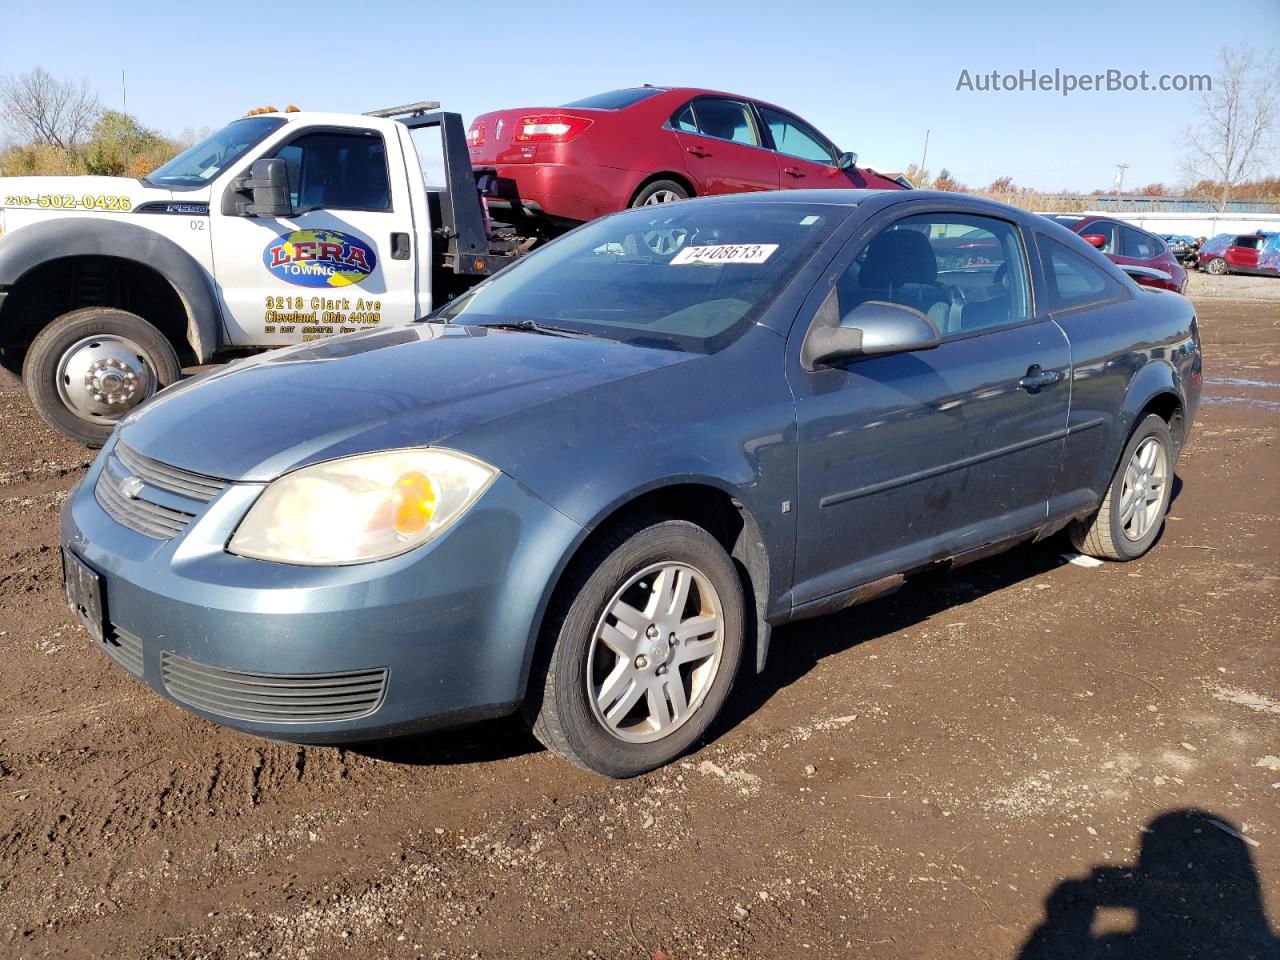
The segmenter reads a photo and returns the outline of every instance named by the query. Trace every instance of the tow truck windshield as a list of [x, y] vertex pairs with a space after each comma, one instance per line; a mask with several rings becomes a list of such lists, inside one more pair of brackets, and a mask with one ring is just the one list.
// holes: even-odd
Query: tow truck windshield
[[267, 135], [285, 122], [282, 117], [256, 116], [236, 120], [188, 149], [158, 168], [144, 179], [151, 184], [170, 187], [195, 187], [204, 185], [236, 161]]

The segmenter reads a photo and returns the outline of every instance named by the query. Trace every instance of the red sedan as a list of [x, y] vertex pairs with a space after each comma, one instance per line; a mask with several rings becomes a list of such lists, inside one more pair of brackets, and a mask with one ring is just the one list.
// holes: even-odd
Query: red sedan
[[1187, 273], [1161, 238], [1128, 224], [1096, 215], [1048, 214], [1049, 218], [1067, 227], [1121, 266], [1135, 266], [1147, 268], [1151, 273], [1131, 273], [1137, 283], [1183, 293], [1187, 283]]
[[558, 107], [531, 107], [490, 112], [474, 119], [467, 136], [472, 165], [489, 176], [482, 179], [492, 207], [500, 211], [570, 223], [583, 222], [624, 208], [707, 195], [787, 188], [905, 188], [903, 184], [856, 165], [856, 154], [841, 152], [827, 137], [787, 110], [757, 100], [708, 90], [644, 86], [595, 95]]

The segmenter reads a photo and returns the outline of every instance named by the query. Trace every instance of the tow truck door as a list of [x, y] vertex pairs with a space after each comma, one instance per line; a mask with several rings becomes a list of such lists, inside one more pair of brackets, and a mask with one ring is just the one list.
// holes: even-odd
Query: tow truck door
[[403, 168], [399, 142], [388, 142], [376, 128], [306, 125], [264, 154], [285, 160], [294, 215], [276, 218], [234, 215], [227, 204], [211, 204], [214, 272], [232, 345], [285, 345], [414, 318], [420, 313], [410, 200], [406, 179], [391, 174]]

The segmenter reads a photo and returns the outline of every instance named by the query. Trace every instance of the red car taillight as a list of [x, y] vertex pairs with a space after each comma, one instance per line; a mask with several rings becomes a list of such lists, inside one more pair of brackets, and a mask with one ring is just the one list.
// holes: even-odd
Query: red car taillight
[[467, 132], [466, 139], [469, 147], [477, 147], [485, 144], [486, 129], [485, 124], [481, 121], [476, 120], [470, 127]]
[[591, 120], [574, 116], [561, 114], [546, 114], [521, 117], [517, 131], [513, 139], [517, 142], [532, 143], [562, 143], [570, 141], [581, 134], [592, 124]]

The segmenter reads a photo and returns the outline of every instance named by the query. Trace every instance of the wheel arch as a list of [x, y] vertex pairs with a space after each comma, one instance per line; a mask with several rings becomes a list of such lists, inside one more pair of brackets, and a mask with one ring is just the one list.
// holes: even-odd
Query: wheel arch
[[[180, 310], [181, 334], [156, 324], [179, 347], [188, 346], [198, 362], [209, 361], [222, 344], [220, 308], [205, 271], [193, 257], [173, 241], [143, 227], [114, 220], [68, 218], [30, 225], [12, 233], [0, 247], [0, 289], [8, 288], [0, 318], [0, 340], [12, 328], [15, 341], [24, 336], [27, 343], [51, 319], [35, 307], [34, 287], [44, 278], [74, 275], [77, 265], [95, 264], [171, 294]], [[129, 308], [119, 303], [72, 303], [68, 310], [80, 306], [111, 306]]]
[[771, 569], [768, 552], [758, 521], [729, 485], [713, 478], [692, 478], [687, 476], [657, 482], [619, 497], [602, 508], [565, 552], [544, 592], [530, 645], [530, 654], [522, 683], [527, 695], [534, 672], [533, 660], [550, 652], [542, 631], [548, 614], [555, 606], [555, 598], [576, 559], [596, 540], [633, 516], [658, 514], [692, 522], [715, 537], [732, 559], [739, 576], [747, 606], [745, 650], [754, 650], [756, 671], [764, 670], [772, 628], [765, 616], [769, 596]]
[[691, 197], [698, 196], [698, 191], [696, 187], [687, 175], [673, 171], [664, 171], [648, 175], [639, 182], [630, 193], [627, 203], [627, 207], [631, 206], [640, 192], [651, 184], [660, 180], [671, 180], [678, 183], [686, 189]]

